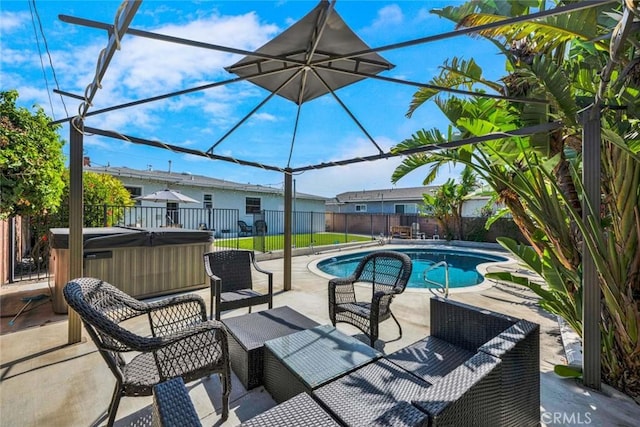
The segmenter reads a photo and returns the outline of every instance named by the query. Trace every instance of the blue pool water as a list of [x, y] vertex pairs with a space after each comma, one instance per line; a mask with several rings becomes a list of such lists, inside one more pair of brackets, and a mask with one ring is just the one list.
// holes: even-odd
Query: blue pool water
[[[426, 248], [422, 249], [413, 248], [409, 249], [394, 249], [394, 251], [406, 253], [412, 259], [413, 269], [408, 288], [427, 288], [432, 287], [424, 282], [424, 272], [428, 267], [441, 261], [446, 261], [448, 265], [450, 288], [459, 288], [477, 285], [483, 281], [483, 276], [479, 274], [476, 268], [481, 263], [507, 261], [508, 259], [503, 257], [476, 252], [460, 250], [450, 250]], [[353, 254], [338, 256], [323, 260], [317, 264], [317, 268], [328, 274], [339, 277], [349, 276], [354, 270], [361, 258], [372, 252], [361, 252]], [[429, 280], [445, 285], [445, 267], [441, 266], [429, 271], [426, 276]]]

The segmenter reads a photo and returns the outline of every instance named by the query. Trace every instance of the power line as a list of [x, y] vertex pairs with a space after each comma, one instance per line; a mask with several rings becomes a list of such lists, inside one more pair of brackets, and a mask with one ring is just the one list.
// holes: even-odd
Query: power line
[[[42, 68], [50, 104], [51, 104], [52, 115], [55, 121], [55, 114], [53, 108], [51, 97], [49, 93], [48, 82], [44, 68], [44, 65], [42, 61], [42, 54], [40, 49], [39, 40], [34, 20], [34, 13], [37, 20], [42, 39], [52, 72], [53, 78], [58, 91], [60, 87], [55, 70], [42, 24], [36, 5], [36, 1], [32, 0], [30, 3], [30, 8], [35, 35]], [[68, 112], [62, 95], [60, 95], [61, 102], [65, 111], [65, 115], [68, 116]]]
[[49, 90], [49, 86], [45, 68], [42, 58], [42, 54], [39, 39], [38, 33], [36, 27], [35, 19], [34, 14], [35, 2], [31, 3], [29, 1], [29, 5], [32, 23], [33, 28], [36, 41], [37, 48], [44, 80], [45, 82], [46, 90], [50, 105], [52, 117], [55, 121], [55, 115], [52, 101], [51, 96]]

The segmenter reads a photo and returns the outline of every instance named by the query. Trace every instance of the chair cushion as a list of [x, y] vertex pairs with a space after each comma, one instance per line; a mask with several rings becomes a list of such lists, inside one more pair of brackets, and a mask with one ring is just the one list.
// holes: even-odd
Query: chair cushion
[[124, 367], [123, 371], [125, 378], [124, 388], [127, 395], [152, 395], [153, 386], [160, 382], [160, 378], [154, 358], [153, 353], [141, 353], [136, 356]]
[[352, 313], [365, 318], [369, 318], [371, 310], [371, 303], [359, 302], [352, 303], [337, 304], [335, 308], [336, 312], [337, 313], [345, 311]]
[[221, 293], [221, 301], [225, 302], [242, 300], [244, 299], [263, 296], [263, 294], [258, 292], [251, 289], [245, 288], [247, 289], [240, 289], [232, 291], [226, 292]]
[[472, 357], [474, 353], [440, 339], [430, 336], [418, 341], [387, 356], [385, 358], [427, 382], [433, 384]]

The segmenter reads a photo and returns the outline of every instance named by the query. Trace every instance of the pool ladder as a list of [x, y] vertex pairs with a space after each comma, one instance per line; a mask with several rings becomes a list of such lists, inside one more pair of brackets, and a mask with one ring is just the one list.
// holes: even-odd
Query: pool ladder
[[[441, 261], [426, 268], [423, 273], [423, 279], [425, 283], [432, 286], [428, 287], [429, 291], [435, 296], [444, 296], [444, 298], [448, 298], [449, 292], [449, 276], [448, 263], [445, 261]], [[428, 272], [432, 270], [442, 266], [444, 266], [445, 272], [445, 282], [444, 284], [428, 279]]]

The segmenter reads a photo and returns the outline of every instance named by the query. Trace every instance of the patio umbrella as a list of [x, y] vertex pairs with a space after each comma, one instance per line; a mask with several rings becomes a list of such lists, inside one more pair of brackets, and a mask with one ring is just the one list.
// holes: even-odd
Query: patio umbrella
[[143, 196], [136, 197], [135, 200], [141, 200], [155, 202], [163, 202], [186, 203], [199, 203], [198, 201], [185, 195], [173, 190], [165, 189]]

